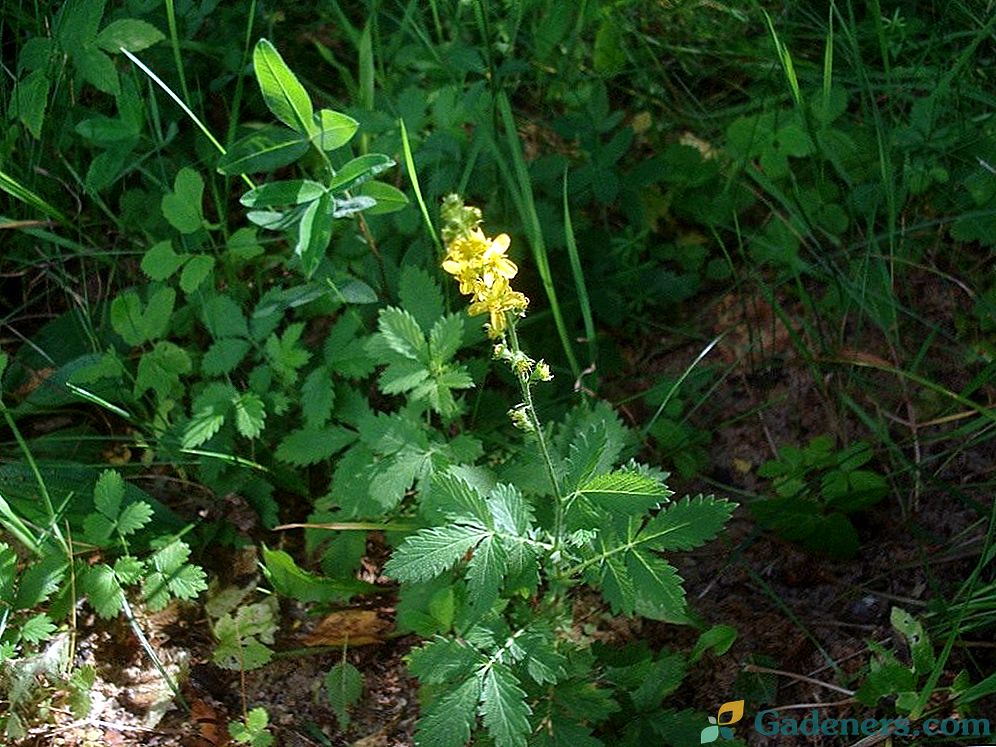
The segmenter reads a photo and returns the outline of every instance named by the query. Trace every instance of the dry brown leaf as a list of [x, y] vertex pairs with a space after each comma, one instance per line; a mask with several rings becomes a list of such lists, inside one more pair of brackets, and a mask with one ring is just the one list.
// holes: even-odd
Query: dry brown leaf
[[393, 621], [382, 618], [377, 610], [350, 609], [329, 614], [321, 620], [312, 632], [302, 639], [306, 646], [339, 646], [343, 645], [356, 646], [376, 644], [382, 643], [387, 635], [393, 628]]

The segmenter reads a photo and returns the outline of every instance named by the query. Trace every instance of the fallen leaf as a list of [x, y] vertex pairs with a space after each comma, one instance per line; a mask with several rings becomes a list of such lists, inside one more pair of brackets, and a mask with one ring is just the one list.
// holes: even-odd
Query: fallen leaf
[[320, 621], [312, 632], [302, 639], [306, 646], [356, 646], [382, 643], [385, 637], [393, 627], [393, 621], [382, 618], [376, 610], [350, 609], [332, 613]]

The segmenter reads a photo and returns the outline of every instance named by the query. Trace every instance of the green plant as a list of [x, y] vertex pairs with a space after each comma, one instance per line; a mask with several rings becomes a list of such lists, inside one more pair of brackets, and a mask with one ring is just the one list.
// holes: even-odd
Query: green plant
[[870, 444], [858, 440], [843, 450], [836, 451], [831, 436], [818, 436], [805, 447], [781, 447], [778, 459], [767, 462], [758, 469], [758, 476], [771, 479], [776, 497], [753, 502], [749, 508], [759, 523], [791, 541], [798, 542], [812, 551], [843, 557], [854, 555], [860, 549], [857, 532], [849, 516], [881, 501], [888, 494], [888, 484], [883, 476], [871, 470], [861, 468], [874, 457]]
[[234, 721], [229, 724], [229, 733], [236, 743], [251, 745], [249, 747], [269, 747], [274, 744], [274, 736], [270, 733], [268, 724], [269, 716], [266, 710], [261, 707], [255, 707], [247, 712], [243, 721]]
[[[502, 745], [525, 745], [531, 732], [554, 744], [566, 738], [593, 739], [592, 732], [618, 708], [602, 682], [612, 679], [585, 639], [572, 634], [581, 586], [597, 588], [615, 613], [686, 622], [684, 595], [677, 572], [658, 553], [697, 547], [720, 531], [735, 505], [702, 495], [672, 503], [663, 473], [630, 460], [618, 467], [626, 433], [617, 420], [581, 411], [556, 437], [541, 423], [534, 400], [533, 386], [552, 377], [545, 363], [531, 359], [520, 347], [516, 324], [528, 301], [508, 286], [517, 269], [503, 257], [508, 238], [488, 239], [479, 229], [480, 213], [451, 197], [444, 205], [443, 236], [449, 248], [445, 268], [460, 279], [462, 291], [472, 294], [471, 313], [489, 314], [488, 333], [497, 340], [494, 356], [508, 365], [519, 385], [522, 402], [508, 412], [514, 424], [527, 435], [536, 458], [527, 463], [533, 473], [517, 484], [499, 481], [484, 469], [458, 466], [436, 471], [420, 497], [420, 528], [402, 541], [384, 568], [407, 588], [433, 583], [440, 576], [456, 587], [445, 615], [436, 614], [440, 633], [410, 655], [411, 670], [423, 681], [425, 702], [416, 739], [421, 745], [463, 745], [476, 730], [478, 714], [490, 738]], [[394, 339], [395, 350], [408, 349], [412, 342]], [[592, 708], [581, 707], [577, 698], [585, 698]], [[440, 599], [440, 586], [429, 598]]]

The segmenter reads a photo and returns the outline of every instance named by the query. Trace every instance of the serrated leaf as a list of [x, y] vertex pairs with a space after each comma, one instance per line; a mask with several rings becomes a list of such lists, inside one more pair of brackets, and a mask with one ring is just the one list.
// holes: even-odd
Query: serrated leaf
[[182, 234], [194, 233], [202, 227], [204, 221], [202, 209], [202, 203], [204, 188], [204, 183], [201, 175], [189, 167], [185, 167], [180, 169], [175, 178], [173, 190], [164, 195], [161, 201], [161, 207], [163, 215], [172, 226]]
[[703, 544], [718, 534], [731, 516], [737, 504], [710, 496], [705, 497], [700, 495], [693, 498], [687, 497], [670, 504], [648, 523], [638, 536], [638, 542], [659, 551], [679, 551], [690, 550]]
[[181, 443], [181, 449], [191, 449], [199, 447], [215, 435], [224, 423], [226, 416], [226, 412], [213, 406], [209, 406], [198, 410], [192, 417], [185, 428]]
[[435, 504], [439, 506], [443, 512], [450, 516], [472, 516], [486, 526], [493, 527], [493, 521], [491, 510], [484, 498], [479, 491], [463, 478], [448, 470], [444, 472], [437, 472], [432, 479], [432, 498]]
[[634, 515], [640, 514], [666, 500], [672, 493], [659, 482], [649, 476], [626, 470], [621, 470], [608, 473], [598, 474], [591, 477], [578, 488], [579, 492], [597, 506], [611, 511]]
[[330, 457], [356, 440], [356, 432], [338, 427], [321, 428], [305, 427], [284, 436], [276, 451], [276, 457], [283, 461], [300, 466], [314, 464]]
[[162, 287], [151, 294], [148, 305], [144, 307], [137, 293], [128, 291], [116, 297], [111, 305], [110, 315], [112, 327], [130, 346], [138, 346], [149, 340], [155, 339], [163, 335], [169, 324], [175, 300], [175, 292], [172, 288]]
[[417, 322], [421, 329], [430, 329], [444, 316], [444, 305], [442, 292], [437, 282], [425, 270], [418, 266], [409, 264], [405, 265], [401, 273], [399, 284], [399, 297], [402, 307], [410, 312]]
[[201, 364], [201, 372], [207, 376], [217, 376], [227, 374], [233, 371], [245, 357], [251, 346], [250, 341], [240, 338], [223, 338], [212, 343], [203, 357]]
[[532, 711], [528, 704], [528, 697], [519, 685], [519, 681], [507, 666], [495, 663], [486, 673], [483, 680], [480, 711], [482, 715], [484, 724], [496, 744], [505, 747], [525, 747], [530, 729], [528, 718]]
[[527, 535], [533, 520], [532, 508], [526, 503], [521, 493], [515, 486], [508, 484], [499, 484], [488, 495], [486, 501], [489, 511], [493, 517], [495, 528], [500, 532], [521, 537]]
[[488, 530], [479, 524], [467, 523], [441, 527], [434, 527], [422, 530], [408, 537], [394, 553], [384, 568], [384, 573], [403, 582], [414, 582], [428, 580], [454, 565], [473, 547], [489, 534]]
[[263, 429], [266, 417], [265, 406], [261, 398], [253, 392], [248, 392], [240, 395], [235, 401], [236, 428], [243, 437], [252, 439], [258, 437]]
[[378, 387], [382, 393], [392, 395], [411, 391], [430, 378], [429, 372], [422, 363], [417, 361], [404, 360], [391, 363], [384, 370], [378, 378]]
[[487, 536], [478, 543], [468, 564], [465, 577], [468, 589], [468, 601], [477, 610], [477, 614], [483, 615], [490, 611], [498, 599], [505, 569], [508, 563], [506, 550], [494, 536]]
[[141, 270], [154, 281], [163, 281], [173, 275], [188, 258], [188, 255], [179, 255], [174, 251], [171, 240], [163, 240], [152, 246], [145, 254], [141, 262]]
[[119, 473], [113, 470], [104, 470], [96, 482], [94, 489], [94, 504], [98, 511], [112, 521], [117, 519], [124, 494], [125, 487], [123, 479]]
[[247, 338], [249, 334], [247, 322], [238, 303], [228, 295], [214, 295], [205, 302], [202, 309], [202, 319], [206, 327], [213, 338], [218, 339], [229, 337], [240, 337]]
[[188, 295], [194, 292], [209, 276], [214, 268], [215, 262], [214, 257], [208, 255], [200, 254], [191, 257], [185, 264], [181, 273], [179, 284], [182, 290]]
[[381, 338], [391, 350], [405, 358], [425, 364], [428, 360], [428, 346], [424, 334], [414, 316], [406, 310], [395, 307], [390, 307], [380, 312], [378, 326]]
[[219, 160], [216, 168], [219, 173], [226, 175], [250, 174], [260, 172], [269, 172], [294, 162], [309, 150], [308, 138], [295, 131], [276, 126], [268, 126], [260, 129], [233, 144]]
[[321, 109], [315, 116], [317, 128], [312, 137], [313, 141], [318, 148], [325, 151], [332, 151], [345, 145], [353, 138], [360, 124], [353, 118], [339, 112], [327, 109]]
[[41, 559], [31, 563], [24, 568], [20, 576], [16, 595], [13, 602], [14, 609], [29, 609], [35, 607], [43, 602], [63, 586], [65, 582], [65, 576], [68, 566], [66, 559], [59, 554], [55, 547], [49, 545], [42, 548], [47, 552]]
[[306, 377], [301, 389], [301, 407], [306, 427], [317, 429], [323, 427], [330, 417], [334, 403], [335, 392], [330, 372], [323, 366], [319, 366]]
[[470, 739], [471, 731], [476, 719], [476, 709], [481, 696], [481, 681], [475, 676], [467, 680], [458, 687], [427, 706], [420, 717], [415, 735], [415, 747], [464, 747]]
[[17, 575], [17, 555], [7, 543], [0, 542], [0, 599], [7, 600], [13, 598], [14, 583]]
[[121, 19], [112, 22], [101, 30], [96, 39], [96, 44], [107, 52], [116, 53], [122, 48], [132, 52], [141, 51], [161, 41], [165, 38], [164, 34], [152, 25], [144, 21], [136, 19]]
[[425, 684], [442, 684], [449, 681], [464, 679], [472, 675], [475, 669], [486, 661], [479, 652], [462, 640], [437, 636], [433, 640], [411, 651], [408, 657], [409, 670]]
[[451, 314], [438, 319], [432, 327], [429, 336], [429, 349], [431, 359], [438, 364], [442, 364], [450, 360], [455, 354], [462, 344], [464, 327], [462, 315]]
[[357, 333], [361, 328], [361, 321], [356, 315], [348, 314], [338, 320], [329, 332], [324, 345], [324, 358], [330, 368], [341, 375], [351, 379], [363, 378], [373, 370], [375, 364], [366, 351], [365, 340], [357, 337]]
[[113, 60], [106, 54], [90, 44], [82, 48], [73, 58], [78, 72], [88, 82], [101, 91], [117, 97], [120, 93], [120, 82]]
[[272, 113], [285, 124], [301, 133], [312, 135], [318, 130], [313, 119], [313, 108], [309, 96], [297, 78], [287, 65], [272, 43], [265, 39], [260, 39], [256, 44], [253, 54], [254, 71], [266, 104]]
[[334, 665], [325, 677], [325, 688], [332, 708], [342, 729], [348, 729], [350, 718], [347, 708], [355, 704], [362, 694], [364, 682], [363, 677], [357, 668], [349, 662], [343, 661]]
[[612, 465], [606, 463], [608, 456], [608, 440], [605, 427], [602, 423], [596, 422], [592, 426], [580, 433], [569, 449], [569, 455], [566, 461], [566, 473], [563, 481], [565, 490], [572, 492], [580, 485], [586, 482], [595, 474], [607, 471]]
[[113, 569], [120, 583], [125, 584], [132, 584], [140, 580], [144, 572], [144, 564], [138, 559], [132, 556], [123, 556], [116, 559]]
[[179, 382], [180, 376], [190, 373], [192, 369], [192, 362], [186, 350], [171, 342], [159, 341], [153, 349], [142, 355], [138, 365], [133, 393], [136, 398], [140, 397], [151, 388], [161, 402], [168, 399]]
[[20, 626], [19, 636], [22, 641], [32, 644], [36, 644], [48, 640], [57, 629], [47, 614], [39, 613], [23, 621]]
[[143, 501], [137, 501], [128, 505], [121, 512], [117, 521], [117, 529], [119, 533], [126, 536], [140, 529], [151, 520], [153, 513], [151, 506], [147, 503]]
[[631, 552], [626, 554], [626, 564], [638, 593], [636, 599], [635, 611], [642, 616], [652, 619], [673, 622], [682, 622], [686, 621], [684, 590], [681, 585], [682, 581], [674, 568], [657, 556], [643, 552]]
[[98, 564], [89, 568], [84, 578], [83, 586], [91, 605], [101, 618], [108, 619], [116, 616], [120, 611], [123, 605], [123, 592], [113, 570], [105, 564]]
[[99, 513], [94, 513], [86, 516], [83, 523], [84, 535], [88, 541], [98, 546], [105, 546], [109, 541], [114, 531], [116, 525], [115, 521]]

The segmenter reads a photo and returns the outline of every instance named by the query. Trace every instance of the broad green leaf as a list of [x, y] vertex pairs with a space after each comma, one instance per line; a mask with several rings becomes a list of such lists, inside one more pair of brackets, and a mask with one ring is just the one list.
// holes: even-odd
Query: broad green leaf
[[393, 167], [396, 163], [389, 157], [382, 154], [366, 154], [351, 160], [342, 166], [330, 181], [328, 186], [329, 190], [338, 194], [351, 189], [373, 178], [379, 174]]
[[126, 506], [119, 516], [117, 522], [117, 529], [121, 534], [126, 536], [139, 530], [153, 518], [153, 512], [151, 506], [147, 503], [143, 501], [137, 501]]
[[44, 124], [50, 86], [50, 81], [45, 70], [35, 70], [16, 82], [14, 86], [8, 106], [8, 116], [15, 117], [22, 122], [35, 139], [40, 139], [42, 128]]
[[188, 423], [181, 441], [181, 448], [188, 449], [197, 448], [213, 437], [220, 429], [226, 419], [226, 411], [215, 405], [210, 405], [197, 410]]
[[215, 264], [215, 260], [213, 256], [203, 254], [199, 254], [191, 257], [184, 266], [181, 274], [179, 283], [182, 290], [189, 295], [195, 291], [210, 276]]
[[686, 621], [684, 591], [681, 585], [681, 579], [674, 568], [659, 557], [650, 553], [634, 551], [626, 554], [626, 564], [637, 590], [635, 611], [642, 616], [652, 619], [678, 623]]
[[357, 121], [347, 115], [328, 109], [322, 109], [315, 116], [317, 130], [312, 136], [312, 140], [319, 149], [326, 151], [331, 151], [341, 147], [348, 143], [355, 134], [359, 126]]
[[519, 681], [508, 667], [502, 664], [494, 664], [486, 673], [483, 680], [480, 709], [484, 724], [496, 744], [505, 747], [525, 747], [530, 729], [528, 717], [532, 712], [526, 694], [519, 685]]
[[240, 338], [223, 338], [212, 343], [203, 357], [201, 364], [201, 372], [208, 376], [218, 376], [232, 372], [244, 358], [251, 346], [250, 341]]
[[117, 71], [111, 58], [94, 46], [84, 46], [73, 58], [77, 70], [85, 80], [101, 91], [116, 96], [120, 93], [120, 83]]
[[333, 220], [331, 208], [333, 198], [324, 192], [318, 199], [308, 204], [302, 215], [298, 228], [297, 240], [294, 249], [295, 255], [299, 257], [305, 273], [306, 277], [310, 278], [323, 258], [331, 240]]
[[487, 661], [482, 654], [460, 639], [437, 636], [430, 641], [411, 651], [408, 657], [410, 670], [423, 684], [442, 684], [449, 681], [465, 679], [471, 676], [478, 667]]
[[53, 22], [53, 29], [55, 38], [61, 47], [72, 56], [78, 55], [86, 45], [91, 44], [97, 36], [99, 26], [104, 14], [106, 0], [67, 0], [59, 9]]
[[249, 337], [249, 332], [246, 320], [239, 305], [231, 297], [224, 295], [214, 295], [203, 304], [202, 314], [203, 322], [214, 339], [229, 337]]
[[377, 181], [368, 181], [361, 185], [358, 191], [360, 195], [374, 199], [377, 203], [366, 211], [369, 215], [389, 214], [404, 209], [409, 203], [407, 196], [402, 191], [391, 185]]
[[429, 371], [419, 362], [406, 360], [389, 364], [382, 373], [378, 380], [379, 389], [385, 394], [400, 394], [410, 391], [429, 378]]
[[379, 315], [378, 326], [381, 338], [391, 350], [405, 358], [422, 363], [428, 363], [428, 346], [424, 334], [415, 318], [407, 310], [393, 307], [381, 310]]
[[632, 578], [626, 567], [623, 559], [618, 555], [604, 558], [597, 578], [604, 598], [609, 602], [614, 612], [630, 615], [634, 614], [637, 602], [637, 595]]
[[365, 340], [356, 336], [361, 329], [361, 321], [355, 314], [344, 314], [333, 326], [329, 332], [324, 345], [324, 357], [327, 365], [339, 375], [352, 379], [363, 378], [371, 373], [375, 364], [366, 351]]
[[113, 569], [120, 583], [125, 584], [133, 584], [140, 580], [144, 572], [144, 564], [136, 558], [131, 556], [123, 556], [116, 559]]
[[19, 635], [21, 640], [30, 644], [36, 644], [48, 640], [57, 629], [47, 614], [39, 613], [23, 621], [20, 626]]
[[402, 270], [399, 283], [399, 293], [400, 305], [412, 315], [423, 330], [430, 330], [444, 315], [444, 304], [442, 292], [438, 284], [428, 272], [422, 268], [412, 264], [406, 264]]
[[94, 504], [97, 510], [111, 521], [117, 519], [124, 494], [125, 487], [123, 479], [119, 473], [113, 470], [104, 470], [99, 477], [94, 488]]
[[308, 426], [290, 433], [282, 439], [275, 453], [276, 459], [300, 466], [314, 464], [330, 457], [350, 444], [357, 438], [355, 432], [340, 427], [316, 428]]
[[332, 412], [335, 391], [330, 373], [324, 366], [319, 366], [307, 376], [301, 388], [301, 407], [306, 426], [317, 429], [323, 427], [330, 417]]
[[259, 39], [253, 53], [254, 70], [267, 107], [283, 123], [301, 133], [313, 136], [318, 129], [314, 119], [312, 103], [304, 88], [273, 45], [266, 39]]
[[414, 741], [417, 747], [464, 747], [470, 739], [472, 728], [476, 721], [476, 709], [481, 696], [481, 680], [474, 675], [455, 689], [427, 705], [419, 719]]
[[564, 489], [572, 492], [596, 474], [607, 471], [611, 466], [612, 455], [608, 447], [608, 439], [605, 427], [601, 422], [595, 422], [592, 426], [580, 433], [570, 446], [568, 458], [566, 462], [567, 470], [563, 481]]
[[340, 726], [343, 730], [348, 728], [350, 720], [349, 714], [347, 709], [358, 701], [362, 693], [364, 681], [362, 675], [356, 667], [347, 661], [342, 661], [335, 664], [325, 677], [325, 687], [332, 709], [335, 714]]
[[164, 195], [161, 201], [161, 207], [163, 215], [172, 226], [182, 234], [194, 233], [202, 227], [204, 222], [202, 207], [204, 184], [202, 177], [193, 169], [186, 167], [180, 169], [175, 178], [173, 190]]
[[236, 421], [236, 427], [241, 436], [248, 438], [255, 438], [259, 436], [264, 427], [266, 415], [264, 403], [258, 394], [248, 392], [241, 395], [234, 401]]
[[434, 473], [432, 480], [432, 501], [450, 516], [472, 516], [486, 526], [493, 527], [493, 519], [488, 505], [476, 488], [470, 485], [467, 481], [450, 470]]
[[110, 315], [112, 327], [129, 345], [138, 346], [149, 340], [156, 339], [164, 334], [169, 324], [175, 300], [175, 292], [172, 288], [162, 287], [152, 293], [148, 305], [144, 307], [137, 293], [133, 291], [128, 291], [116, 297], [112, 303]]
[[269, 172], [294, 162], [306, 153], [309, 148], [308, 139], [297, 132], [277, 126], [268, 126], [254, 132], [233, 144], [219, 160], [216, 167], [218, 172], [225, 175], [251, 174], [261, 172]]
[[132, 52], [139, 52], [165, 39], [165, 35], [152, 25], [144, 21], [136, 19], [121, 19], [112, 22], [102, 29], [96, 39], [96, 44], [107, 52], [116, 53], [122, 48]]
[[175, 301], [175, 291], [168, 287], [162, 287], [152, 293], [144, 313], [145, 332], [148, 340], [155, 340], [165, 335], [170, 323]]
[[190, 373], [192, 369], [192, 361], [184, 348], [167, 341], [159, 341], [153, 349], [143, 354], [139, 361], [133, 394], [137, 399], [150, 389], [154, 390], [158, 399], [162, 401], [168, 399], [182, 376]]
[[376, 202], [371, 198], [363, 196], [357, 196], [346, 198], [332, 198], [332, 217], [338, 219], [349, 217], [369, 209], [375, 206]]
[[519, 537], [526, 536], [533, 522], [533, 516], [531, 508], [524, 499], [521, 493], [514, 485], [506, 484], [498, 484], [489, 494], [486, 500], [488, 508], [493, 517], [495, 529], [502, 533]]
[[170, 240], [164, 240], [159, 242], [146, 251], [141, 262], [141, 270], [154, 281], [162, 281], [172, 276], [190, 256], [185, 254], [181, 255], [176, 253]]
[[725, 654], [736, 640], [738, 634], [736, 628], [729, 625], [717, 624], [702, 633], [696, 642], [689, 656], [689, 664], [695, 664], [707, 651], [712, 651], [718, 656]]
[[324, 603], [332, 601], [342, 601], [355, 594], [367, 592], [373, 589], [372, 585], [353, 579], [337, 579], [318, 577], [298, 567], [289, 554], [280, 550], [271, 550], [264, 545], [263, 550], [263, 559], [268, 578], [277, 592], [303, 602], [315, 602]]
[[290, 180], [270, 182], [250, 190], [241, 196], [240, 201], [244, 206], [258, 208], [266, 208], [300, 204], [314, 201], [325, 194], [325, 188], [319, 183], [305, 179]]
[[437, 320], [431, 328], [429, 339], [430, 358], [437, 364], [445, 363], [454, 356], [462, 343], [464, 326], [463, 316], [458, 314], [449, 314]]
[[425, 581], [438, 575], [462, 559], [465, 554], [489, 534], [488, 530], [481, 525], [468, 523], [424, 529], [408, 537], [394, 553], [384, 568], [384, 573], [403, 582]]
[[351, 304], [369, 304], [376, 303], [378, 300], [376, 293], [368, 284], [356, 278], [347, 278], [336, 282], [330, 280], [326, 281], [332, 286], [332, 292], [341, 302]]
[[474, 549], [473, 554], [467, 566], [466, 577], [468, 588], [468, 601], [483, 615], [489, 612], [498, 599], [504, 573], [508, 563], [507, 553], [495, 536], [487, 536]]
[[22, 571], [13, 605], [14, 609], [30, 609], [42, 603], [58, 590], [64, 587], [68, 565], [66, 559], [60, 555], [57, 549], [50, 544], [42, 548], [47, 553], [40, 559], [30, 564]]
[[724, 499], [717, 499], [712, 496], [704, 497], [700, 495], [693, 498], [687, 497], [670, 504], [648, 523], [638, 536], [637, 542], [662, 552], [690, 550], [703, 544], [718, 534], [731, 516], [736, 505]]
[[122, 608], [124, 596], [120, 585], [112, 569], [103, 563], [90, 567], [83, 578], [83, 588], [93, 608], [101, 618], [108, 619], [116, 616]]
[[666, 500], [672, 493], [658, 481], [646, 475], [631, 471], [620, 470], [612, 472], [594, 475], [578, 488], [579, 492], [597, 506], [612, 511], [635, 515], [640, 514]]

